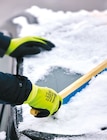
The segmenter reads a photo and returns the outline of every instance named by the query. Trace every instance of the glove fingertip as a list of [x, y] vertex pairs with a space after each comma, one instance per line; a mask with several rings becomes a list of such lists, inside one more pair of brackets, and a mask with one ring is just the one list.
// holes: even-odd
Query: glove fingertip
[[53, 42], [47, 41], [48, 46], [50, 46], [52, 48], [56, 47], [55, 46], [55, 44], [51, 43]]

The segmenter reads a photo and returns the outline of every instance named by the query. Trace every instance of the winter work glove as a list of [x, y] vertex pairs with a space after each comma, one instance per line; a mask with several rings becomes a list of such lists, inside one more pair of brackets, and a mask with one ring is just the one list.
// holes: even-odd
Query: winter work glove
[[62, 103], [62, 98], [52, 89], [45, 87], [41, 87], [34, 85], [33, 84], [32, 90], [28, 98], [24, 103], [30, 104], [28, 105], [32, 107], [31, 111], [32, 112], [30, 113], [36, 117], [46, 117], [52, 115], [53, 115], [57, 112], [60, 107]]
[[37, 54], [40, 53], [41, 49], [42, 48], [46, 50], [51, 50], [54, 46], [55, 48], [55, 45], [49, 41], [40, 37], [32, 36], [28, 36], [26, 37], [11, 39], [11, 41], [8, 48], [6, 52], [6, 54], [11, 56], [14, 57], [19, 58], [24, 56], [27, 55]]

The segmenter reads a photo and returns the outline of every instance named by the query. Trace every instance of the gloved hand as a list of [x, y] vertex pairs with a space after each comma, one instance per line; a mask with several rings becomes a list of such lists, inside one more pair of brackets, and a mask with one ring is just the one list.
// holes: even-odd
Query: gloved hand
[[49, 41], [43, 38], [34, 36], [28, 36], [26, 37], [11, 39], [11, 41], [8, 48], [6, 52], [6, 54], [11, 56], [14, 57], [19, 58], [24, 56], [27, 55], [37, 54], [40, 53], [41, 49], [42, 48], [46, 50], [51, 50], [54, 46], [55, 48], [55, 45]]
[[34, 85], [32, 86], [32, 90], [28, 98], [24, 103], [30, 104], [28, 105], [31, 106], [35, 112], [32, 113], [31, 111], [31, 115], [32, 114], [36, 117], [46, 117], [52, 115], [56, 113], [60, 107], [62, 103], [62, 98], [52, 89], [45, 87], [41, 87]]

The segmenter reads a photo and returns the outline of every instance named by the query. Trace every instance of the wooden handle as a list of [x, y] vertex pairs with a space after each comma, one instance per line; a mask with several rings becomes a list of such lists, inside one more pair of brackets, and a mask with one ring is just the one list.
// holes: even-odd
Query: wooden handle
[[39, 112], [40, 114], [40, 111], [32, 108], [30, 111], [30, 115], [31, 114], [36, 117], [38, 114]]
[[[95, 76], [101, 72], [106, 68], [107, 68], [107, 60], [104, 61], [90, 71], [86, 74], [80, 78], [70, 85], [60, 92], [59, 93], [60, 95], [63, 99], [69, 95], [72, 94], [73, 90], [74, 91], [87, 82], [94, 76]], [[33, 109], [32, 108], [30, 112], [33, 116], [38, 116], [36, 115], [40, 112], [37, 110]]]
[[98, 65], [86, 74], [80, 78], [70, 85], [60, 92], [59, 93], [62, 98], [64, 98], [68, 96], [70, 93], [71, 95], [73, 91], [74, 91], [87, 82], [94, 76], [95, 76], [105, 69], [106, 67], [107, 69], [107, 60], [104, 61]]

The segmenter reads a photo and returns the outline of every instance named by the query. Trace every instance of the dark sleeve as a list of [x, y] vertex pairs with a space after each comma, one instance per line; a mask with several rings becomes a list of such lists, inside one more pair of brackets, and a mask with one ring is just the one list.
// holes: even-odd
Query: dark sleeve
[[7, 74], [0, 72], [0, 100], [1, 100], [13, 105], [19, 105], [23, 103], [28, 97], [30, 93], [32, 88], [32, 84], [31, 84], [30, 80], [26, 79], [28, 78], [23, 76], [19, 76], [8, 74]]
[[10, 44], [11, 38], [7, 36], [6, 36], [2, 33], [0, 31], [0, 57], [4, 57], [3, 56], [8, 48], [9, 44]]

